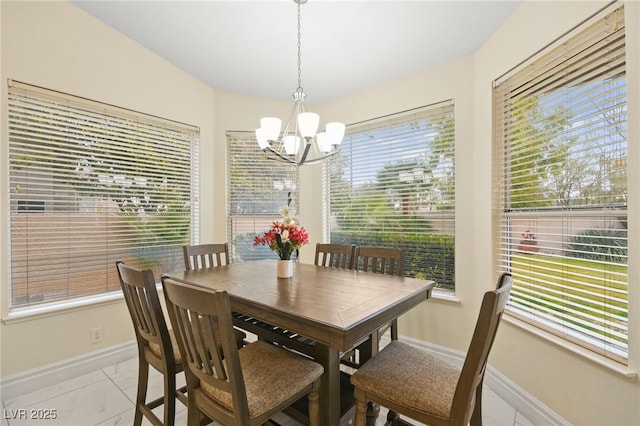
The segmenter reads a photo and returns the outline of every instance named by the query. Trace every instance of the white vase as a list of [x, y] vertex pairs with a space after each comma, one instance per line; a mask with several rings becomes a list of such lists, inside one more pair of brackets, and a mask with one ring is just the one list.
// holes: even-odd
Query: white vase
[[277, 277], [280, 278], [288, 278], [292, 277], [293, 273], [293, 260], [278, 260], [277, 263]]

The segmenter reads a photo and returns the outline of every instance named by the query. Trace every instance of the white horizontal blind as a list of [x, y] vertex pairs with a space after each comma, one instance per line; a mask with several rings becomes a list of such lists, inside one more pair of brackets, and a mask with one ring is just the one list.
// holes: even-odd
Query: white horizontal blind
[[604, 12], [579, 28], [560, 45], [536, 55], [517, 72], [498, 82], [494, 90], [495, 171], [498, 196], [495, 201], [498, 270], [511, 270], [515, 282], [507, 311], [528, 322], [618, 361], [626, 362], [628, 334], [627, 319], [627, 135], [624, 9], [620, 7]]
[[287, 205], [288, 195], [291, 194], [293, 211], [298, 211], [298, 174], [297, 167], [267, 158], [259, 147], [257, 140], [252, 132], [231, 132], [227, 133], [227, 147], [228, 223], [228, 232], [232, 262], [237, 262], [254, 260], [266, 258], [277, 259], [277, 255], [266, 246], [253, 246], [254, 237], [268, 230], [273, 222], [280, 219], [282, 208]]
[[405, 275], [434, 280], [440, 288], [454, 289], [455, 177], [454, 101], [448, 101], [349, 126], [339, 153], [331, 159], [328, 171], [330, 242], [335, 243], [397, 247], [405, 249]]
[[11, 254], [11, 293], [10, 306], [14, 308], [99, 294], [120, 289], [115, 266], [116, 260], [122, 260], [137, 267], [153, 269], [156, 275], [183, 266], [181, 246], [189, 241], [193, 217], [197, 217], [198, 159], [198, 129], [188, 126], [72, 96], [16, 82], [10, 82], [8, 93], [9, 167]]

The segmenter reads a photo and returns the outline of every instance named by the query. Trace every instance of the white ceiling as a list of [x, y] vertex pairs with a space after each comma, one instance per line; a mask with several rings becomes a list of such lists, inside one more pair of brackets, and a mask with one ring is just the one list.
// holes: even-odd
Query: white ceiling
[[[494, 33], [519, 5], [521, 0], [458, 0], [368, 1], [310, 0], [301, 6], [302, 85], [307, 95], [307, 104], [320, 103], [374, 85], [398, 78], [475, 52]], [[289, 100], [297, 85], [297, 7], [293, 0], [137, 1], [117, 0], [75, 0], [74, 4], [212, 87], [275, 99]]]

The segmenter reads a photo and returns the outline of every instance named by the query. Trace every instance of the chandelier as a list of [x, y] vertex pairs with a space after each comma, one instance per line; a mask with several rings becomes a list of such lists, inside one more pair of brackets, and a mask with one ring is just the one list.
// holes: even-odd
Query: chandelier
[[297, 5], [297, 53], [298, 86], [293, 94], [294, 105], [283, 132], [281, 133], [282, 123], [280, 119], [275, 117], [265, 117], [260, 119], [260, 127], [255, 132], [259, 146], [268, 158], [298, 166], [317, 163], [322, 161], [338, 152], [338, 147], [342, 141], [345, 131], [345, 124], [338, 122], [327, 123], [323, 132], [318, 132], [320, 118], [318, 114], [305, 111], [304, 102], [306, 95], [303, 90], [301, 80], [301, 19], [300, 8], [301, 4], [305, 4], [308, 0], [293, 0]]

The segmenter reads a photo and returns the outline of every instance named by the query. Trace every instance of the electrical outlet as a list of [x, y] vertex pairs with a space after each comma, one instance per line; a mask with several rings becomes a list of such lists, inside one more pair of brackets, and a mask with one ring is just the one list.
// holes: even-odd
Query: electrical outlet
[[91, 344], [95, 344], [101, 342], [103, 337], [103, 331], [102, 327], [98, 327], [90, 330], [90, 340]]

